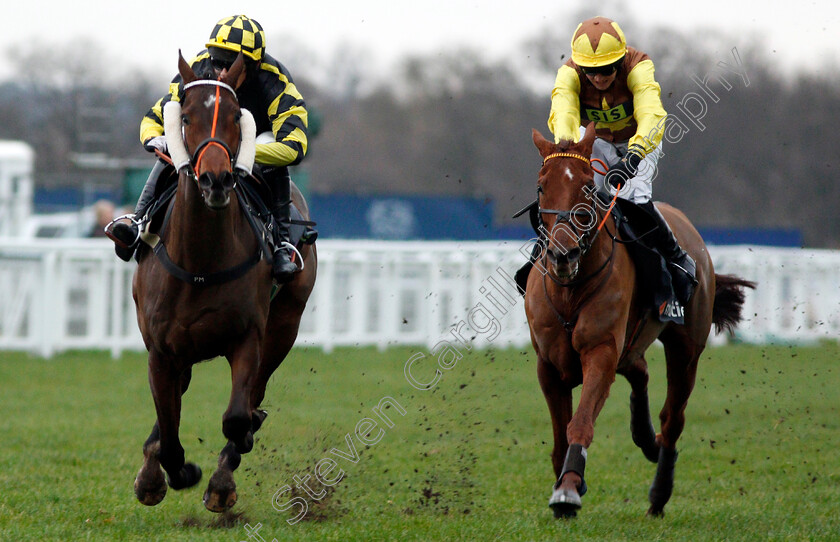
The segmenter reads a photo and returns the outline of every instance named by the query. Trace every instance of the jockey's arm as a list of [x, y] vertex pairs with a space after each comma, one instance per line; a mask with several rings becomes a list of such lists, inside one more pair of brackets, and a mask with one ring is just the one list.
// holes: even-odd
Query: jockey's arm
[[305, 156], [308, 145], [307, 129], [308, 125], [308, 115], [303, 98], [288, 75], [274, 65], [263, 63], [261, 69], [271, 72], [273, 76], [271, 86], [266, 89], [266, 94], [273, 97], [266, 113], [271, 125], [271, 130], [274, 136], [274, 141], [267, 143], [257, 143], [255, 163], [276, 166], [297, 165]]
[[563, 65], [559, 68], [552, 93], [551, 106], [548, 122], [548, 126], [554, 137], [555, 144], [563, 139], [577, 142], [580, 138], [580, 127], [581, 123], [580, 110], [580, 80], [575, 70], [567, 65]]
[[168, 93], [154, 104], [145, 115], [141, 121], [140, 130], [140, 138], [141, 144], [145, 144], [151, 138], [164, 135], [163, 116], [163, 108], [166, 103], [173, 100], [179, 101], [179, 93], [180, 77], [176, 77], [170, 84]]
[[636, 134], [628, 141], [628, 148], [634, 147], [638, 150], [643, 150], [644, 155], [651, 152], [662, 140], [664, 132], [664, 120], [667, 115], [662, 105], [660, 85], [654, 79], [654, 63], [650, 60], [641, 61], [629, 72], [627, 81], [629, 90], [633, 93], [633, 113], [637, 126]]

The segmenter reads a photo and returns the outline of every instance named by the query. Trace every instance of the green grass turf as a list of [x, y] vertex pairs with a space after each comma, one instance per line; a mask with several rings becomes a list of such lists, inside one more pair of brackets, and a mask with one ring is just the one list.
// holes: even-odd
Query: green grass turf
[[[230, 389], [228, 364], [221, 359], [196, 367], [191, 388], [185, 397], [180, 436], [188, 459], [201, 465], [205, 476], [196, 488], [169, 492], [162, 504], [149, 508], [135, 501], [132, 482], [142, 462], [141, 448], [155, 417], [142, 354], [115, 360], [100, 352], [74, 352], [44, 360], [7, 352], [0, 353], [0, 540], [248, 540], [244, 525], [262, 525], [259, 535], [265, 540], [651, 540], [840, 540], [840, 453], [837, 448], [840, 425], [840, 346], [829, 343], [811, 347], [732, 346], [709, 349], [703, 356], [682, 439], [674, 493], [663, 518], [646, 518], [648, 488], [655, 469], [632, 444], [629, 433], [628, 384], [619, 377], [597, 423], [586, 472], [589, 489], [577, 519], [555, 521], [547, 505], [553, 478], [549, 455], [552, 444], [548, 413], [537, 382], [534, 355], [530, 349], [470, 352], [428, 392], [411, 388], [404, 375], [405, 360], [424, 348], [364, 349], [296, 350], [273, 377], [264, 405], [270, 416], [236, 474], [239, 501], [231, 514], [219, 516], [206, 511], [200, 501], [224, 440], [220, 428]], [[345, 476], [318, 502], [295, 490], [310, 506], [302, 521], [290, 526], [293, 514], [272, 507], [274, 493], [308, 474], [324, 456], [334, 458]], [[356, 426], [388, 395], [406, 409], [403, 417], [393, 407], [384, 411], [393, 422], [376, 444], [365, 447], [353, 435]], [[655, 420], [665, 393], [662, 349], [652, 348], [649, 354], [651, 403]], [[356, 464], [328, 453], [332, 449], [348, 450], [344, 435], [350, 434], [360, 455]], [[413, 365], [416, 376], [429, 380], [434, 371], [432, 357]], [[284, 493], [275, 504], [284, 505], [293, 493]], [[324, 487], [310, 478], [309, 487], [318, 492]]]

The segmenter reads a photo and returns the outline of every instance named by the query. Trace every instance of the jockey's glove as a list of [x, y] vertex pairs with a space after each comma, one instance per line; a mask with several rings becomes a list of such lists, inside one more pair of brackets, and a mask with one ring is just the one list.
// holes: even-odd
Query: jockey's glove
[[631, 147], [623, 158], [609, 169], [606, 175], [606, 180], [610, 186], [617, 189], [622, 186], [626, 185], [627, 181], [637, 174], [639, 165], [644, 156], [639, 151]]
[[143, 145], [144, 149], [148, 151], [153, 153], [156, 149], [162, 151], [160, 152], [167, 153], [168, 148], [165, 136], [161, 135], [147, 139]]

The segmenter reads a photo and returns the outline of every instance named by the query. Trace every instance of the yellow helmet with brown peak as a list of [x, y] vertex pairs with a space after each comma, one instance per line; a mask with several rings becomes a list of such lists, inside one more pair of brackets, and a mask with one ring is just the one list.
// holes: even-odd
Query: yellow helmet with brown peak
[[623, 32], [617, 23], [605, 17], [599, 16], [584, 21], [578, 25], [571, 42], [572, 50], [572, 60], [580, 67], [601, 67], [615, 63], [625, 55], [627, 47], [625, 37]]

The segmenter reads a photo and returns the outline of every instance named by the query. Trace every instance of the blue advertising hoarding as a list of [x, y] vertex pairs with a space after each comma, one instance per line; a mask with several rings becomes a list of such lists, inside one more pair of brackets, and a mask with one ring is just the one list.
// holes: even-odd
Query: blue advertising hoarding
[[486, 240], [495, 238], [492, 201], [478, 198], [401, 196], [363, 196], [332, 194], [328, 195], [310, 194], [309, 199], [310, 213], [317, 226], [320, 235], [326, 238], [343, 238], [401, 240]]

